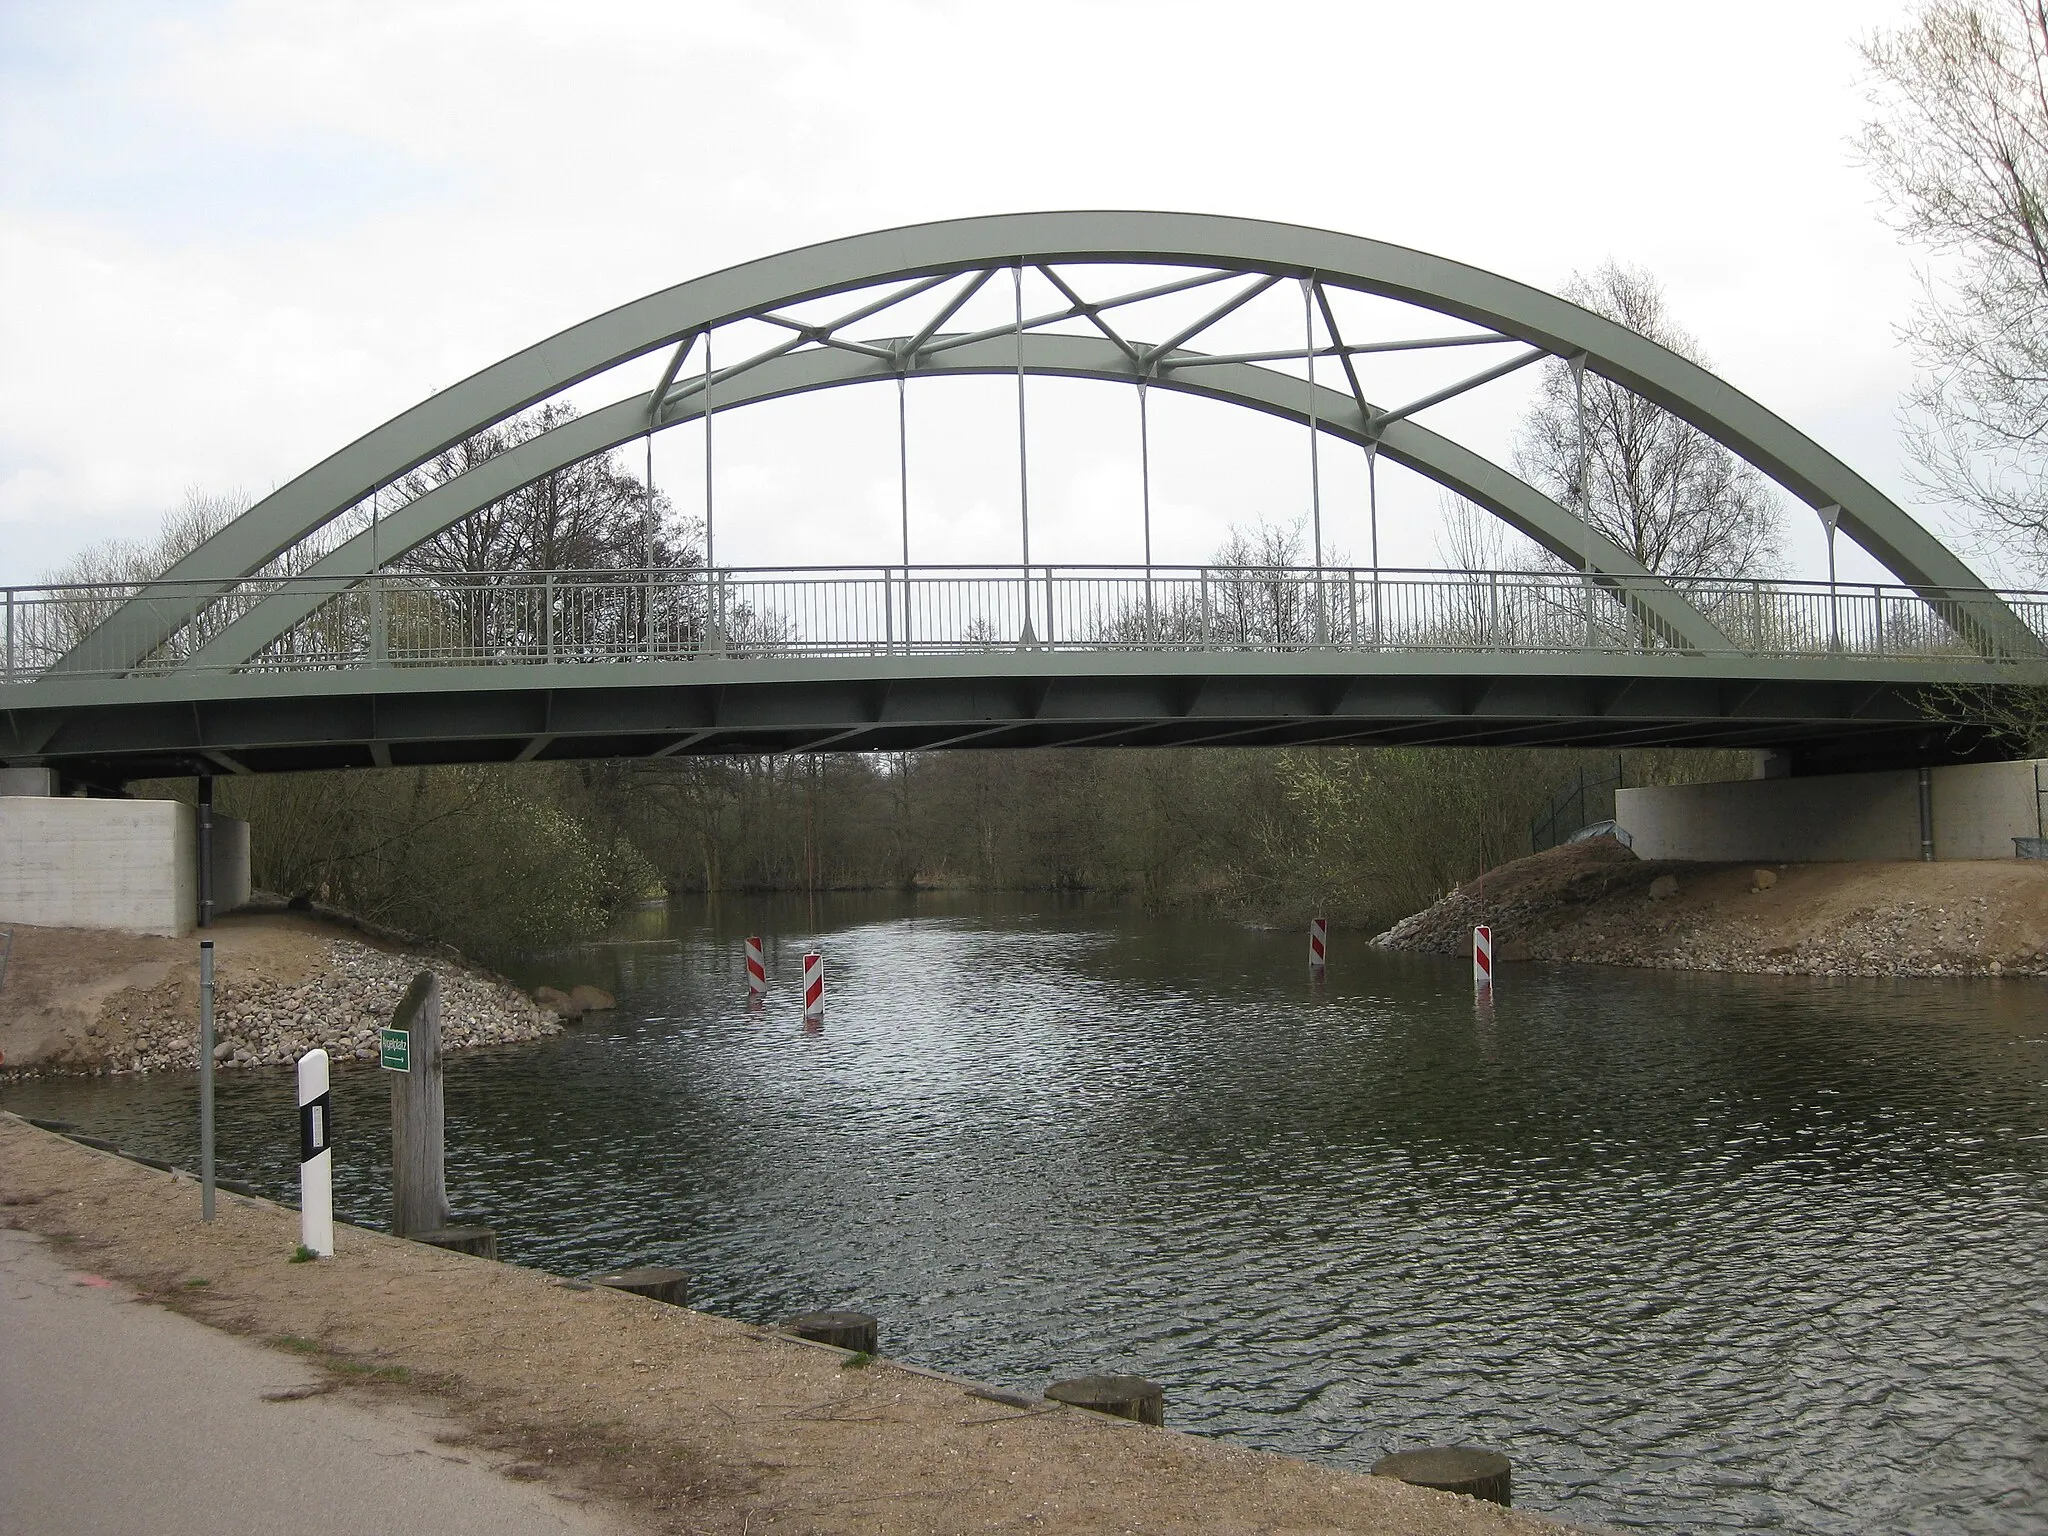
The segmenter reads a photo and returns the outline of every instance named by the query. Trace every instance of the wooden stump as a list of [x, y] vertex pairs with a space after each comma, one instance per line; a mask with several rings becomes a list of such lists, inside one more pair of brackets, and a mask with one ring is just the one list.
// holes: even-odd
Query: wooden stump
[[495, 1230], [480, 1226], [453, 1226], [406, 1234], [411, 1240], [436, 1247], [493, 1260], [498, 1257]]
[[393, 1232], [415, 1238], [423, 1233], [449, 1229], [450, 1213], [445, 1187], [443, 1065], [440, 1041], [441, 1010], [440, 987], [432, 971], [417, 972], [394, 1015], [391, 1027], [409, 1031], [409, 1071], [391, 1072]]
[[1054, 1382], [1044, 1393], [1049, 1400], [1159, 1427], [1164, 1426], [1164, 1395], [1161, 1387], [1144, 1378], [1130, 1375], [1098, 1375]]
[[877, 1352], [879, 1322], [873, 1315], [853, 1311], [828, 1310], [796, 1316], [784, 1324], [785, 1329], [801, 1338], [871, 1355]]
[[1511, 1507], [1511, 1462], [1503, 1454], [1472, 1447], [1435, 1447], [1394, 1453], [1380, 1459], [1371, 1469], [1374, 1475], [1390, 1477], [1411, 1484], [1469, 1496]]
[[590, 1283], [624, 1291], [676, 1306], [687, 1306], [687, 1272], [672, 1268], [644, 1266], [588, 1276]]

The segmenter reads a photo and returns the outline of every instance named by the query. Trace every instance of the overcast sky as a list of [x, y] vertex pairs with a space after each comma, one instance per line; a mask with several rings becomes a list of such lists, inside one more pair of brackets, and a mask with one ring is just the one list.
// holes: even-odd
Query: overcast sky
[[[1884, 228], [1850, 142], [1866, 109], [1855, 43], [1905, 8], [1840, 0], [1676, 6], [1630, 3], [1268, 4], [630, 3], [412, 0], [218, 4], [0, 0], [0, 583], [32, 581], [96, 539], [146, 534], [188, 490], [257, 496], [424, 396], [561, 327], [679, 279], [793, 245], [905, 222], [1023, 208], [1182, 208], [1296, 221], [1413, 245], [1551, 288], [1610, 257], [1647, 266], [1718, 369], [1912, 506], [1895, 411], [1912, 366], [1894, 335], [1915, 297], [1915, 257]], [[897, 494], [893, 394], [869, 388], [734, 417], [717, 444], [721, 562], [892, 558]], [[1299, 515], [1308, 494], [1302, 434], [1216, 407], [1175, 401], [1157, 417], [1155, 500], [1161, 559], [1202, 559], [1230, 525]], [[1135, 406], [1116, 385], [1033, 385], [1034, 553], [1040, 559], [1131, 559], [1137, 542]], [[921, 558], [1014, 559], [1014, 401], [983, 385], [913, 385], [912, 506]], [[1436, 493], [1422, 484], [1383, 484], [1388, 562], [1434, 560]], [[1502, 455], [1522, 400], [1511, 384], [1430, 422]], [[1361, 557], [1359, 468], [1348, 451], [1325, 461], [1331, 543]], [[701, 445], [688, 427], [658, 440], [656, 476], [686, 513], [701, 508]], [[1786, 542], [1801, 573], [1823, 570], [1817, 523], [1792, 505]]]

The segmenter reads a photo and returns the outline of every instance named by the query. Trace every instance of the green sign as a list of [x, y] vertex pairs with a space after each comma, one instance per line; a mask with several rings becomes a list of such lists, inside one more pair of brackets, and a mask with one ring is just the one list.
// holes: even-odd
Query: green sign
[[410, 1030], [385, 1027], [380, 1032], [380, 1065], [383, 1069], [398, 1072], [410, 1072]]

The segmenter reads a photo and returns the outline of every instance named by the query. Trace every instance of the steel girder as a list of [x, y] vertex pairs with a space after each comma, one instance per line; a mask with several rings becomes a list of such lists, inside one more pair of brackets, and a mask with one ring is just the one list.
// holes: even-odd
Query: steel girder
[[[1412, 421], [1388, 423], [1376, 436], [1380, 453], [1486, 508], [1557, 556], [1573, 564], [1589, 562], [1599, 577], [1630, 576], [1623, 599], [1679, 648], [1732, 650], [1728, 639], [1679, 592], [1663, 584], [1630, 555], [1552, 499], [1493, 462]], [[493, 457], [397, 509], [378, 525], [375, 556], [387, 562], [467, 516], [557, 469], [628, 442], [650, 430], [646, 396], [637, 394], [548, 430]], [[1354, 396], [1276, 370], [1236, 362], [1164, 373], [1152, 386], [1213, 399], [1301, 422], [1314, 419], [1321, 430], [1361, 446], [1375, 438]], [[722, 389], [716, 405], [722, 411], [805, 392], [895, 377], [893, 364], [849, 351], [811, 349], [761, 362]], [[274, 596], [254, 606], [193, 655], [189, 667], [229, 667], [248, 662], [332, 595], [317, 593]], [[1129, 380], [1126, 351], [1106, 338], [1033, 333], [1020, 349], [1027, 374], [1101, 380]], [[919, 369], [919, 375], [1011, 374], [1020, 354], [1015, 338], [993, 338], [939, 352]], [[305, 576], [346, 579], [370, 574], [373, 536], [364, 531], [307, 567]], [[704, 397], [694, 393], [668, 403], [657, 425], [663, 429], [701, 417]], [[1168, 359], [1198, 356], [1174, 351]]]
[[[626, 360], [729, 322], [837, 293], [1018, 263], [1174, 265], [1302, 278], [1401, 301], [1485, 327], [1556, 356], [1585, 359], [1585, 366], [1662, 406], [1746, 459], [1813, 509], [1838, 508], [1837, 524], [1901, 580], [1954, 610], [1956, 593], [1968, 593], [1962, 621], [1977, 645], [1994, 654], [2039, 656], [2043, 647], [1952, 551], [1848, 466], [1749, 396], [1677, 354], [1555, 295], [1446, 258], [1338, 232], [1250, 219], [1180, 213], [1103, 211], [1006, 214], [904, 227], [799, 248], [685, 282], [606, 312], [508, 357], [402, 413], [281, 487], [165, 573], [167, 579], [231, 582], [253, 572], [371, 494], [465, 437]], [[143, 657], [206, 600], [147, 588], [140, 599], [115, 612], [75, 655]], [[1141, 377], [1142, 365], [1126, 360], [1125, 377]]]
[[[963, 746], [1394, 744], [1773, 747], [1844, 765], [1969, 759], [1996, 745], [1933, 724], [1923, 696], [1955, 679], [1921, 665], [1838, 661], [1817, 669], [1767, 663], [1714, 669], [1682, 656], [1440, 654], [1426, 657], [1226, 654], [1149, 656], [1007, 652], [962, 657], [650, 662], [621, 667], [563, 665], [419, 668], [415, 688], [398, 668], [307, 674], [179, 674], [140, 690], [120, 680], [55, 681], [38, 687], [39, 703], [0, 710], [0, 760], [41, 763], [88, 784], [201, 771], [264, 772], [352, 766], [802, 750], [903, 750]], [[2011, 664], [1976, 663], [1965, 681], [2013, 681]]]

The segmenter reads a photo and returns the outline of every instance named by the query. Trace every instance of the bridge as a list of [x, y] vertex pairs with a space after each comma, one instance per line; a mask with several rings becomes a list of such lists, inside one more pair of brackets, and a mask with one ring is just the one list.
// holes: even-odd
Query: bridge
[[[108, 788], [137, 777], [403, 764], [744, 752], [1039, 746], [1249, 744], [1679, 745], [1780, 748], [1816, 766], [1928, 763], [1999, 754], [2001, 743], [1938, 723], [1929, 701], [1961, 688], [2048, 684], [2048, 594], [1993, 591], [1900, 506], [1769, 409], [1683, 357], [1557, 296], [1451, 260], [1346, 234], [1244, 219], [1165, 213], [1076, 212], [990, 216], [877, 232], [770, 256], [658, 291], [544, 340], [415, 405], [291, 480], [148, 583], [5, 589], [0, 760]], [[862, 384], [970, 374], [1017, 380], [1019, 559], [1003, 566], [913, 564], [906, 484], [903, 545], [864, 567], [759, 569], [718, 565], [708, 443], [715, 419], [765, 401]], [[1418, 418], [1545, 359], [1614, 382], [1686, 421], [1758, 470], [1890, 572], [1889, 582], [1666, 580], [1645, 568], [1563, 502]], [[706, 434], [705, 547], [682, 564], [598, 570], [422, 570], [407, 556], [465, 518], [572, 466], [692, 422]], [[1313, 559], [1288, 566], [1154, 564], [1145, 401], [1153, 389], [1194, 395], [1301, 425], [1312, 470]], [[1083, 379], [1137, 391], [1145, 562], [1128, 566], [1051, 565], [1031, 555], [1027, 378]], [[1379, 460], [1431, 479], [1535, 542], [1547, 564], [1523, 571], [1406, 570], [1379, 564]], [[636, 361], [654, 359], [660, 378], [427, 484], [417, 472], [453, 445]], [[1326, 563], [1320, 466], [1324, 451], [1363, 454], [1370, 497], [1371, 563]], [[1377, 353], [1464, 355], [1484, 365], [1406, 402], [1368, 399], [1359, 365]], [[1294, 339], [1255, 351], [1203, 350], [1205, 335], [1273, 289], [1299, 297]], [[1422, 334], [1346, 335], [1334, 296], [1390, 300], [1438, 327]], [[1026, 312], [1025, 276], [1054, 303]]]

